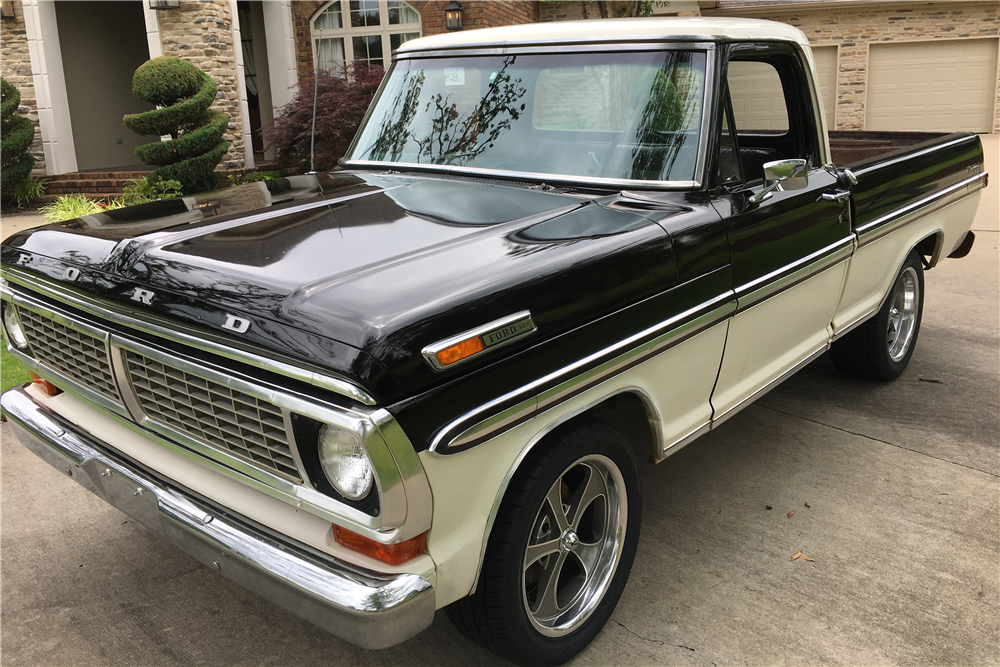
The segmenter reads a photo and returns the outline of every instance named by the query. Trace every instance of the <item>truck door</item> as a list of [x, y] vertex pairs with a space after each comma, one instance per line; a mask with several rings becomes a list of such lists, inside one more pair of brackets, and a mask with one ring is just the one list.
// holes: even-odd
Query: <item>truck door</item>
[[[792, 45], [742, 44], [732, 47], [722, 67], [719, 156], [719, 183], [713, 203], [725, 221], [731, 254], [733, 285], [739, 306], [730, 328], [720, 374], [712, 400], [716, 422], [721, 421], [825, 348], [830, 339], [829, 325], [840, 298], [847, 262], [853, 247], [847, 199], [839, 189], [836, 177], [821, 166], [821, 124], [814, 111], [817, 100], [809, 83], [812, 72]], [[806, 185], [800, 189], [776, 189], [763, 196], [765, 163], [797, 159], [805, 160]]]

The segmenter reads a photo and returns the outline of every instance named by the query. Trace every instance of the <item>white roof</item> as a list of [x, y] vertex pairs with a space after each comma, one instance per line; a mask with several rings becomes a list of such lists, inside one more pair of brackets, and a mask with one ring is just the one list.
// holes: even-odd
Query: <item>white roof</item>
[[583, 42], [599, 40], [625, 41], [655, 38], [680, 38], [686, 41], [702, 38], [706, 41], [723, 40], [779, 40], [808, 45], [807, 37], [797, 28], [782, 23], [756, 19], [713, 17], [647, 17], [643, 18], [609, 19], [549, 22], [452, 32], [411, 40], [400, 46], [398, 52], [402, 52], [473, 47], [496, 47], [554, 42]]

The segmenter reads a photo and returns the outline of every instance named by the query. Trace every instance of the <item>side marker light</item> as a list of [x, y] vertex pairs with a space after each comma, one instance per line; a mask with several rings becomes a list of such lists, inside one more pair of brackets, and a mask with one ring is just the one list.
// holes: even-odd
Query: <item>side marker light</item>
[[426, 533], [396, 544], [384, 544], [334, 524], [333, 528], [336, 542], [350, 549], [390, 565], [397, 565], [412, 559], [426, 551]]
[[442, 366], [447, 366], [462, 360], [485, 350], [485, 346], [481, 337], [478, 336], [470, 338], [437, 352], [436, 357]]

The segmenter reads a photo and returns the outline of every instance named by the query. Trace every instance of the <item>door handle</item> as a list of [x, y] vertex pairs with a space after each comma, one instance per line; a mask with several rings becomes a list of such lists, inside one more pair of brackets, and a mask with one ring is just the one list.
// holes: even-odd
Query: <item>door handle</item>
[[843, 191], [827, 192], [822, 194], [822, 199], [826, 201], [842, 202], [850, 197], [851, 192], [848, 190]]

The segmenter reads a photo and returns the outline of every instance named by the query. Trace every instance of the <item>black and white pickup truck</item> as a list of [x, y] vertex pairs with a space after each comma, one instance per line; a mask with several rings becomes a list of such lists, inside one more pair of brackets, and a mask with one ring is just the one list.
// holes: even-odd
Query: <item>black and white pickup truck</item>
[[369, 649], [397, 644], [427, 627], [440, 607], [473, 640], [520, 664], [557, 665], [582, 649], [609, 619], [628, 578], [641, 528], [640, 463], [662, 461], [828, 350], [837, 367], [858, 376], [889, 381], [903, 372], [918, 340], [925, 269], [968, 252], [975, 238], [969, 230], [987, 177], [978, 136], [954, 133], [839, 167], [834, 165], [807, 39], [796, 29], [771, 22], [717, 19], [645, 19], [517, 26], [422, 38], [401, 46], [352, 148], [339, 169], [112, 211], [12, 235], [2, 245], [3, 323], [10, 352], [34, 370], [40, 380], [4, 393], [1, 406], [21, 442], [50, 464], [208, 566], [338, 636]]

